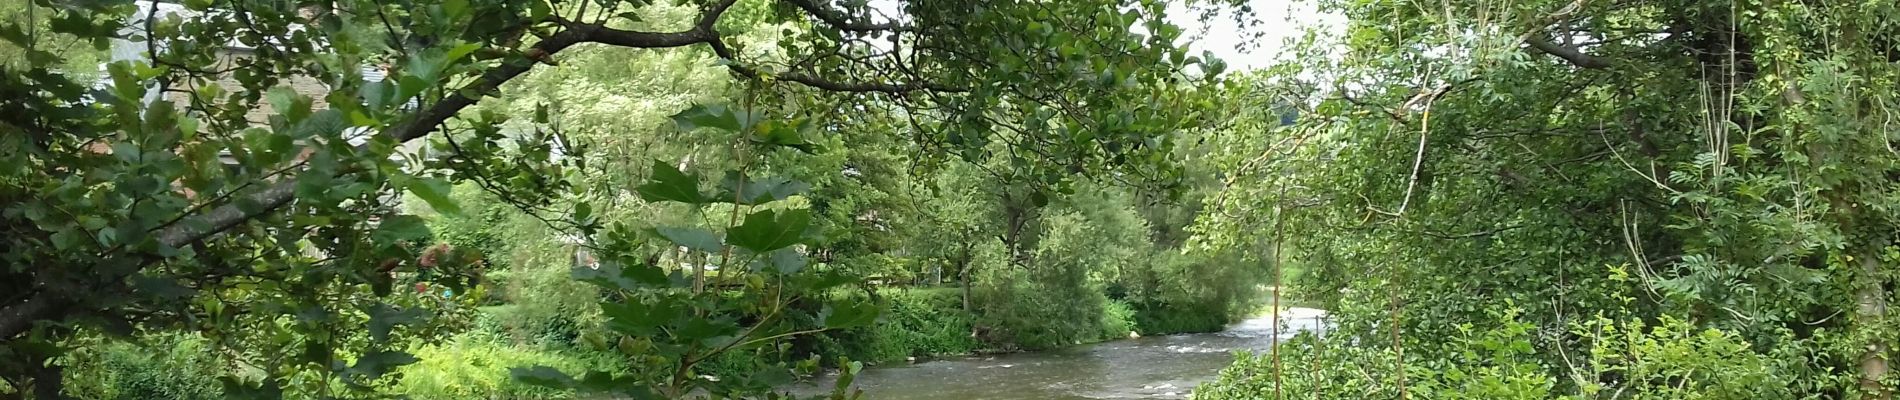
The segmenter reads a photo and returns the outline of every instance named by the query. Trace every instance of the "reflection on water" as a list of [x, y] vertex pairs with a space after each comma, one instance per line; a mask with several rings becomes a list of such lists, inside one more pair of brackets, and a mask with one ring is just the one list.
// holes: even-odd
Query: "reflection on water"
[[[1273, 343], [1271, 318], [1263, 317], [1240, 322], [1219, 333], [1157, 336], [1080, 346], [1053, 351], [987, 356], [959, 357], [907, 365], [868, 367], [855, 381], [869, 399], [1184, 399], [1195, 385], [1212, 378], [1233, 359], [1231, 353], [1238, 350], [1266, 351]], [[1322, 310], [1296, 308], [1282, 314], [1285, 325], [1281, 337], [1316, 328]]]

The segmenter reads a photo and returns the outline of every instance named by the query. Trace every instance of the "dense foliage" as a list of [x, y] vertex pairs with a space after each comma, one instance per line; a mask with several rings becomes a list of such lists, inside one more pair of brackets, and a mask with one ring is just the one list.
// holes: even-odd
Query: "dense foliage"
[[[224, 1], [30, 0], [0, 4], [0, 373], [0, 398], [783, 398], [790, 382], [841, 370], [826, 398], [853, 398], [852, 373], [873, 364], [970, 353], [1039, 350], [1148, 334], [1214, 331], [1285, 294], [1330, 310], [1325, 332], [1245, 356], [1194, 395], [1200, 398], [1891, 398], [1900, 383], [1891, 368], [1900, 226], [1900, 155], [1893, 108], [1900, 99], [1900, 6], [1884, 1], [1318, 1], [1319, 10], [1348, 18], [1341, 36], [1314, 30], [1267, 68], [1234, 75], [1209, 54], [1189, 54], [1165, 2], [1145, 0], [985, 1], [670, 0]], [[1203, 23], [1242, 1], [1199, 1]]]
[[[637, 397], [760, 397], [822, 365], [855, 371], [854, 359], [888, 362], [919, 356], [1052, 347], [1157, 331], [1211, 330], [1249, 308], [1262, 274], [1238, 274], [1250, 259], [1180, 255], [1182, 233], [1210, 186], [1184, 158], [1183, 131], [1211, 122], [1201, 111], [1225, 65], [1177, 47], [1180, 33], [1155, 1], [902, 2], [890, 9], [814, 0], [612, 1], [33, 1], [6, 4], [0, 82], [0, 218], [7, 233], [0, 281], [0, 398], [419, 398], [592, 396], [601, 391]], [[1195, 266], [1219, 263], [1228, 274], [1195, 281]], [[1192, 324], [1140, 315], [1203, 312]]]
[[1302, 108], [1297, 124], [1279, 129], [1246, 128], [1224, 138], [1223, 165], [1239, 174], [1218, 205], [1251, 217], [1201, 220], [1211, 246], [1247, 239], [1249, 233], [1284, 223], [1289, 261], [1308, 268], [1298, 286], [1334, 312], [1335, 333], [1289, 347], [1270, 362], [1247, 358], [1204, 398], [1306, 398], [1319, 391], [1370, 391], [1369, 397], [1496, 398], [1890, 398], [1900, 380], [1889, 371], [1892, 354], [1897, 187], [1900, 166], [1892, 120], [1900, 25], [1893, 2], [1681, 1], [1551, 1], [1500, 2], [1327, 1], [1320, 4], [1352, 21], [1340, 38], [1313, 37], [1282, 63], [1260, 72], [1234, 95], [1255, 106], [1290, 103]]

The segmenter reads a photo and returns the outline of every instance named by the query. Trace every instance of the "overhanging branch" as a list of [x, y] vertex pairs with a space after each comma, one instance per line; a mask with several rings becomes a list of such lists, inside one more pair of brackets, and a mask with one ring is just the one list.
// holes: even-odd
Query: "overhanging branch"
[[[713, 27], [720, 17], [737, 0], [724, 0], [710, 5], [693, 28], [677, 32], [642, 32], [609, 28], [601, 24], [578, 23], [556, 18], [562, 30], [536, 43], [525, 51], [530, 57], [508, 60], [484, 73], [478, 80], [445, 96], [409, 118], [378, 133], [400, 142], [407, 142], [435, 132], [449, 119], [479, 100], [479, 96], [497, 92], [501, 85], [532, 69], [538, 58], [544, 59], [580, 43], [596, 43], [633, 48], [675, 48], [707, 43], [723, 58], [732, 58]], [[277, 180], [264, 189], [242, 196], [237, 200], [182, 219], [178, 223], [160, 228], [153, 237], [160, 246], [179, 248], [208, 239], [288, 205], [294, 199], [298, 180], [293, 178]], [[0, 307], [0, 339], [14, 338], [29, 329], [35, 321], [54, 319], [79, 303], [67, 296], [80, 295], [39, 288], [24, 301]], [[834, 81], [803, 73], [779, 74], [778, 79], [802, 84], [823, 90], [846, 92], [878, 92], [896, 94], [919, 90], [956, 90], [938, 84], [916, 81], [904, 83], [858, 82]], [[793, 1], [819, 19], [843, 24], [845, 29], [901, 30], [908, 29], [887, 24], [850, 23], [842, 15], [807, 1]], [[117, 253], [104, 255], [106, 262], [140, 255]], [[757, 77], [756, 71], [735, 65], [733, 69], [742, 75]]]
[[1584, 53], [1578, 49], [1562, 46], [1542, 38], [1531, 37], [1524, 40], [1530, 47], [1565, 60], [1571, 64], [1581, 68], [1592, 69], [1604, 69], [1612, 65], [1608, 60]]
[[817, 3], [816, 0], [785, 0], [825, 23], [840, 30], [854, 32], [871, 32], [876, 31], [899, 32], [906, 32], [913, 31], [913, 27], [890, 22], [877, 24], [865, 22], [841, 12]]

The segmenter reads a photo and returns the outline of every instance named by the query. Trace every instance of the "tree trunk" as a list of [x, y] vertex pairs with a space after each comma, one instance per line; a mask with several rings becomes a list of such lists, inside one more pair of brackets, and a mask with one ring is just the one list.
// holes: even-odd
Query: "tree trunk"
[[960, 282], [962, 297], [962, 307], [965, 312], [973, 312], [971, 282], [971, 270], [970, 265], [973, 264], [966, 259], [960, 269]]
[[0, 395], [0, 399], [10, 399], [21, 398], [29, 389], [34, 400], [58, 400], [63, 399], [63, 368], [58, 365], [47, 365], [48, 357], [38, 354], [27, 354], [26, 359], [27, 363], [26, 370], [28, 377], [13, 382], [17, 392], [9, 394]]
[[[1887, 309], [1886, 295], [1883, 282], [1879, 281], [1880, 272], [1878, 254], [1867, 254], [1861, 258], [1861, 272], [1870, 282], [1865, 283], [1856, 293], [1859, 317], [1856, 324], [1864, 325], [1878, 325], [1885, 320]], [[1869, 344], [1859, 360], [1860, 384], [1864, 397], [1870, 399], [1887, 400], [1892, 398], [1892, 392], [1883, 385], [1882, 381], [1890, 370], [1887, 358], [1890, 347], [1886, 342], [1877, 340]], [[1873, 330], [1882, 329], [1877, 327]]]
[[972, 255], [975, 242], [965, 242], [962, 246], [958, 262], [959, 277], [962, 295], [962, 307], [965, 312], [973, 312], [972, 295], [971, 285], [973, 270], [973, 264]]
[[63, 399], [63, 378], [62, 367], [56, 365], [38, 366], [38, 372], [34, 384], [35, 400], [56, 400]]

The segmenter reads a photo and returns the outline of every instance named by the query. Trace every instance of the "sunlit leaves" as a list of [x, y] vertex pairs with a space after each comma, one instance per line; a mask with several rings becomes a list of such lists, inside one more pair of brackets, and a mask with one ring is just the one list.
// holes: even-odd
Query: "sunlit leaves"
[[754, 142], [766, 145], [786, 147], [794, 149], [810, 154], [818, 150], [816, 145], [810, 142], [809, 137], [813, 128], [809, 119], [797, 119], [792, 121], [765, 120], [757, 124], [756, 131], [749, 138]]

